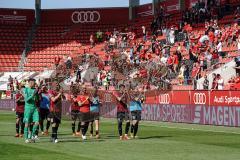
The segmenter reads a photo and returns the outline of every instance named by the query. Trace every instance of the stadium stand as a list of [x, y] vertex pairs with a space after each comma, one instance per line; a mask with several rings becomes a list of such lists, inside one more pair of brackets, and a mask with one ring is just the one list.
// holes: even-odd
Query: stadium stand
[[[26, 58], [24, 62], [24, 71], [34, 71], [38, 72], [47, 69], [54, 70], [56, 63], [56, 56], [61, 59], [62, 74], [68, 75], [72, 78], [74, 77], [82, 56], [86, 54], [94, 55], [99, 58], [99, 66], [104, 65], [99, 69], [103, 71], [106, 77], [111, 69], [107, 69], [114, 55], [129, 54], [132, 47], [135, 53], [126, 60], [132, 62], [131, 58], [147, 63], [152, 60], [161, 61], [161, 65], [167, 67], [166, 74], [163, 80], [170, 83], [173, 89], [183, 90], [196, 89], [194, 83], [199, 79], [205, 75], [210, 75], [215, 70], [227, 63], [232, 61], [235, 57], [239, 56], [239, 50], [237, 47], [237, 41], [239, 33], [239, 26], [236, 24], [239, 17], [238, 9], [226, 12], [219, 17], [217, 12], [219, 8], [214, 7], [209, 19], [183, 24], [184, 20], [189, 21], [186, 12], [175, 12], [170, 14], [160, 10], [158, 16], [154, 17], [152, 14], [151, 9], [146, 11], [141, 11], [134, 21], [126, 21], [120, 20], [118, 23], [117, 20], [100, 22], [95, 24], [74, 24], [58, 20], [54, 21], [54, 17], [65, 11], [45, 10], [42, 13], [45, 17], [44, 21], [38, 25], [24, 24], [14, 24], [2, 23], [1, 28], [1, 33], [0, 44], [1, 48], [0, 61], [2, 65], [0, 71], [16, 71], [20, 63], [21, 56], [24, 50], [27, 49]], [[121, 33], [115, 39], [113, 50], [109, 49], [111, 45], [108, 35], [116, 32]], [[69, 72], [65, 65], [69, 58], [73, 60], [73, 66]], [[99, 31], [103, 33], [102, 41], [98, 41], [95, 34]], [[146, 28], [147, 41], [143, 41], [143, 28]], [[230, 6], [234, 8], [239, 4], [235, 1], [230, 1]], [[64, 16], [72, 15], [73, 10], [68, 10]], [[129, 67], [133, 70], [138, 69], [141, 73], [141, 68], [133, 67]], [[26, 48], [26, 41], [30, 41], [30, 46]], [[127, 35], [128, 40], [124, 41], [124, 35]], [[94, 43], [90, 44], [92, 34]], [[166, 61], [162, 62], [166, 54]], [[48, 14], [53, 16], [46, 18]], [[136, 35], [135, 39], [130, 38]], [[104, 16], [100, 18], [106, 19]], [[160, 23], [158, 19], [162, 19]], [[31, 31], [31, 36], [28, 35]], [[188, 12], [195, 12], [191, 10]]]
[[25, 48], [25, 44], [28, 38], [28, 33], [31, 27], [31, 26], [27, 24], [9, 23], [5, 23], [1, 22], [0, 27], [0, 66], [1, 64], [0, 70], [1, 72], [10, 71], [17, 71], [18, 69], [19, 62], [21, 58], [21, 56]]

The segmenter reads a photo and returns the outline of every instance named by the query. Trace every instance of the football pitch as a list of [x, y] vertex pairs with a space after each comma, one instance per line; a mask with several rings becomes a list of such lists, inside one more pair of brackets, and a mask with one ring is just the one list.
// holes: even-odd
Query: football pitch
[[189, 124], [183, 124], [156, 122], [148, 122], [142, 121], [140, 124], [138, 139], [120, 141], [117, 132], [117, 124], [115, 119], [101, 119], [101, 126], [100, 130], [101, 140], [89, 139], [83, 142], [79, 137], [73, 137], [71, 133], [71, 121], [67, 120], [63, 120], [59, 130], [59, 144], [54, 144], [50, 142], [50, 138], [46, 136], [40, 136], [40, 140], [33, 144], [25, 144], [23, 138], [15, 138], [15, 112], [0, 111], [0, 160], [71, 160], [77, 160], [81, 159], [86, 160], [166, 160], [240, 160], [240, 128], [217, 127], [211, 126], [205, 126]]

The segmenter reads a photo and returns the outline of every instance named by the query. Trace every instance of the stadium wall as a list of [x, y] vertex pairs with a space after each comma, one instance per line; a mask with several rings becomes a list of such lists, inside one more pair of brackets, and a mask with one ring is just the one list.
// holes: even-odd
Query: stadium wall
[[128, 23], [129, 13], [129, 9], [127, 8], [101, 8], [103, 9], [95, 8], [91, 8], [87, 9], [52, 9], [42, 10], [41, 15], [41, 22], [43, 23], [52, 24], [50, 23], [63, 24], [74, 24], [74, 23], [73, 19], [77, 20], [78, 18], [77, 14], [81, 12], [83, 13], [82, 16], [84, 20], [84, 13], [86, 16], [86, 20], [89, 21], [90, 21], [90, 15], [86, 15], [85, 13], [89, 12], [98, 12], [100, 16], [100, 17], [99, 21], [96, 22], [95, 20], [99, 19], [98, 18], [96, 14], [93, 15], [93, 21], [95, 22], [91, 22], [89, 23], [104, 24], [126, 24]]
[[[211, 91], [197, 90], [195, 91], [152, 91], [146, 93], [146, 98], [145, 102], [143, 106], [142, 117], [143, 120], [154, 121], [160, 121], [180, 123], [190, 123], [206, 125], [216, 125], [236, 127], [240, 126], [240, 96], [239, 91]], [[108, 118], [112, 118], [116, 117], [116, 100], [113, 96], [112, 92], [100, 91], [100, 97], [103, 103], [101, 110], [101, 116]], [[11, 110], [15, 108], [15, 100], [0, 100], [0, 110]], [[63, 101], [63, 115], [69, 115], [71, 110], [69, 101]]]
[[34, 22], [35, 18], [35, 14], [34, 10], [28, 9], [6, 9], [0, 8], [0, 21], [3, 22], [11, 22], [26, 23], [30, 23]]

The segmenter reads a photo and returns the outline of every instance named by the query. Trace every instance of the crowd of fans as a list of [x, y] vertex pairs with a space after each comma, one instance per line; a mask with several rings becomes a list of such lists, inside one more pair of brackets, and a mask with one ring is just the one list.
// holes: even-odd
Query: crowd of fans
[[[121, 31], [117, 29], [105, 32], [98, 30], [95, 35], [89, 36], [89, 46], [82, 45], [81, 49], [85, 52], [72, 58], [73, 55], [63, 58], [63, 64], [60, 63], [61, 58], [56, 56], [55, 60], [56, 74], [60, 75], [71, 82], [71, 86], [88, 82], [93, 86], [100, 86], [107, 90], [112, 86], [116, 88], [121, 84], [124, 84], [130, 88], [141, 85], [145, 88], [152, 89], [171, 89], [171, 84], [184, 85], [193, 85], [196, 90], [196, 81], [204, 76], [203, 89], [224, 89], [224, 83], [221, 75], [213, 75], [213, 84], [209, 85], [209, 80], [206, 74], [220, 64], [219, 60], [231, 56], [223, 49], [231, 47], [238, 48], [238, 55], [240, 51], [240, 44], [239, 27], [237, 23], [226, 25], [219, 25], [217, 17], [214, 20], [210, 8], [216, 1], [212, 1], [206, 5], [199, 1], [191, 11], [186, 11], [183, 19], [185, 24], [178, 26], [174, 25], [170, 26], [164, 26], [164, 20], [165, 14], [164, 10], [160, 7], [159, 15], [153, 22], [150, 29], [143, 25], [141, 28], [143, 37], [138, 39], [133, 28], [125, 28]], [[191, 22], [205, 22], [205, 28], [193, 29]], [[10, 82], [10, 86], [14, 88], [13, 78]], [[235, 13], [238, 17], [240, 12], [239, 7]], [[100, 46], [100, 50], [96, 51], [95, 48]], [[74, 76], [76, 76], [76, 81], [72, 81]], [[172, 80], [178, 80], [173, 83]]]
[[[240, 37], [237, 23], [226, 26], [219, 26], [217, 19], [211, 19], [210, 21], [206, 21], [204, 29], [193, 30], [190, 24], [186, 22], [181, 30], [176, 26], [171, 26], [168, 28], [163, 28], [161, 31], [163, 36], [149, 35], [148, 28], [142, 25], [142, 38], [136, 38], [135, 33], [127, 30], [127, 29], [122, 32], [115, 30], [112, 33], [108, 31], [102, 38], [104, 40], [102, 50], [103, 50], [102, 55], [91, 52], [92, 46], [86, 52], [86, 54], [80, 56], [81, 61], [78, 61], [74, 68], [77, 76], [76, 82], [85, 83], [84, 77], [81, 77], [81, 73], [88, 68], [95, 67], [99, 68], [99, 72], [92, 72], [88, 69], [91, 84], [94, 86], [103, 86], [107, 90], [111, 86], [117, 87], [119, 84], [124, 83], [128, 86], [141, 85], [153, 89], [168, 89], [172, 79], [178, 79], [178, 85], [194, 85], [198, 79], [205, 76], [207, 72], [211, 70], [219, 64], [219, 60], [230, 56], [223, 49], [227, 47], [239, 47]], [[221, 89], [223, 84], [220, 82], [220, 75], [216, 75], [215, 82], [216, 80], [217, 87], [209, 88], [206, 81], [204, 88], [213, 89]], [[89, 39], [91, 44], [92, 35]], [[70, 79], [75, 75], [73, 73]], [[179, 38], [179, 36], [183, 36], [183, 38]]]

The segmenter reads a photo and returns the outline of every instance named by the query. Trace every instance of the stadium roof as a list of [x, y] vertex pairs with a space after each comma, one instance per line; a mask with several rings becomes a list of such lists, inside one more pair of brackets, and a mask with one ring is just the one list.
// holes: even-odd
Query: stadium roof
[[[50, 9], [69, 8], [92, 8], [111, 7], [128, 7], [129, 3], [129, 0], [87, 0], [89, 1], [83, 0], [40, 0], [42, 1], [41, 3], [42, 9]], [[0, 8], [15, 8], [34, 9], [35, 7], [35, 0], [0, 0]], [[140, 4], [152, 3], [152, 0], [140, 0]]]

